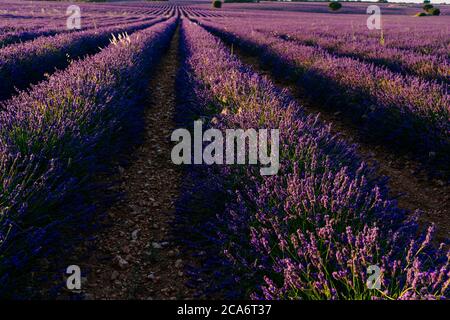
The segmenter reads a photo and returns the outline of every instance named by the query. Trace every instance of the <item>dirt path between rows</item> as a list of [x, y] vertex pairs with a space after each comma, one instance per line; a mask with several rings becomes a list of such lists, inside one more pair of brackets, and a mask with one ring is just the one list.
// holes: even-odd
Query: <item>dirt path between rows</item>
[[358, 151], [365, 161], [372, 164], [376, 162], [378, 166], [378, 174], [389, 177], [390, 196], [398, 200], [399, 207], [412, 211], [420, 210], [424, 213], [420, 217], [422, 222], [435, 223], [437, 228], [437, 237], [440, 241], [450, 237], [450, 186], [439, 180], [430, 180], [428, 174], [422, 170], [419, 164], [406, 156], [395, 154], [385, 146], [365, 141], [354, 124], [340, 113], [320, 105], [310, 100], [300, 88], [287, 80], [275, 76], [271, 71], [264, 68], [260, 63], [258, 58], [234, 46], [233, 51], [242, 62], [250, 66], [258, 73], [266, 76], [279, 87], [286, 88], [293, 97], [310, 113], [320, 113], [321, 120], [332, 124], [332, 131], [340, 135], [349, 142], [358, 144]]
[[145, 114], [145, 134], [143, 143], [131, 157], [131, 166], [120, 169], [120, 191], [124, 193], [124, 199], [109, 209], [107, 221], [110, 225], [96, 237], [94, 251], [85, 266], [90, 272], [84, 282], [83, 292], [86, 299], [189, 299], [195, 294], [185, 285], [187, 278], [184, 272], [185, 261], [190, 257], [183, 257], [180, 249], [173, 239], [171, 227], [175, 212], [174, 204], [178, 196], [182, 173], [180, 168], [172, 164], [170, 157], [171, 146], [170, 136], [175, 127], [174, 117], [175, 109], [175, 79], [179, 63], [178, 55], [179, 35], [177, 31], [167, 52], [162, 59], [149, 86], [151, 92], [148, 109]]

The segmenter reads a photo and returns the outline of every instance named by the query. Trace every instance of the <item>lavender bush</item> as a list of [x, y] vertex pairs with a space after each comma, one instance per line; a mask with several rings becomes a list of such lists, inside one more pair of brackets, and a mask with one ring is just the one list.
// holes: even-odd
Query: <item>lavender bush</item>
[[148, 27], [165, 19], [162, 17], [132, 24], [122, 25], [93, 30], [58, 35], [50, 37], [42, 37], [30, 42], [8, 46], [4, 48], [0, 49], [0, 100], [10, 97], [14, 92], [16, 88], [23, 89], [31, 84], [44, 78], [45, 73], [53, 72], [55, 68], [63, 68], [69, 64], [71, 60], [84, 55], [98, 52], [99, 48], [108, 44], [113, 34], [125, 32], [131, 33], [138, 30]]
[[[35, 27], [36, 22], [35, 20], [29, 21], [26, 19], [31, 26], [26, 25], [21, 28], [12, 30], [5, 32], [0, 32], [0, 48], [11, 44], [33, 40], [42, 37], [53, 36], [57, 34], [64, 33], [76, 32], [79, 30], [68, 30], [66, 25], [61, 26], [61, 21], [65, 23], [64, 19], [59, 18], [56, 26], [48, 25], [43, 25], [38, 28]], [[82, 30], [94, 29], [115, 26], [123, 24], [142, 22], [149, 17], [116, 17], [104, 19], [100, 19], [99, 17], [93, 17], [88, 15], [83, 18]], [[16, 20], [14, 20], [14, 25], [21, 22]]]
[[292, 77], [304, 90], [312, 98], [321, 100], [330, 107], [349, 113], [371, 139], [380, 139], [399, 148], [405, 147], [427, 162], [429, 152], [436, 153], [439, 160], [434, 163], [440, 168], [441, 174], [447, 175], [450, 170], [448, 166], [448, 157], [450, 149], [449, 131], [450, 104], [446, 86], [435, 82], [429, 82], [413, 76], [396, 74], [386, 69], [349, 58], [336, 57], [319, 48], [295, 44], [281, 39], [268, 37], [257, 32], [245, 33], [247, 28], [233, 24], [222, 25], [204, 21], [205, 26], [231, 43], [243, 47], [260, 57], [263, 62], [269, 65], [282, 76]]
[[[449, 251], [443, 244], [437, 248], [432, 244], [433, 225], [424, 232], [419, 234], [415, 215], [409, 215], [397, 208], [396, 203], [388, 198], [386, 185], [357, 155], [354, 147], [330, 133], [330, 127], [319, 122], [316, 117], [306, 115], [290, 96], [274, 87], [272, 83], [243, 65], [214, 37], [196, 24], [182, 20], [182, 39], [186, 54], [186, 65], [192, 73], [191, 83], [195, 85], [197, 95], [208, 97], [210, 102], [204, 106], [203, 115], [216, 114], [211, 122], [220, 128], [280, 128], [281, 167], [277, 176], [261, 177], [257, 168], [225, 167], [219, 173], [234, 196], [226, 204], [226, 211], [219, 214], [214, 222], [208, 222], [208, 228], [218, 232], [216, 239], [224, 257], [233, 267], [236, 285], [253, 284], [247, 288], [253, 298], [276, 299], [441, 299], [449, 296]], [[367, 267], [377, 265], [381, 271], [381, 286], [380, 290], [367, 288]]]
[[[442, 81], [448, 83], [450, 79], [448, 74], [449, 66], [448, 60], [442, 55], [438, 55], [424, 54], [394, 47], [388, 47], [379, 43], [380, 40], [376, 41], [353, 40], [350, 32], [339, 38], [331, 36], [329, 31], [323, 31], [311, 33], [300, 33], [291, 27], [284, 30], [281, 27], [272, 27], [268, 30], [261, 30], [266, 34], [272, 34], [287, 41], [293, 41], [302, 45], [310, 45], [319, 47], [325, 49], [330, 53], [339, 57], [349, 57], [357, 59], [383, 67], [387, 67], [392, 71], [401, 73], [405, 75], [410, 74], [420, 76], [427, 80], [433, 80]], [[277, 31], [269, 31], [274, 29]]]
[[167, 45], [175, 28], [175, 17], [139, 32], [128, 40], [112, 44], [100, 53], [73, 64], [66, 70], [58, 72], [47, 80], [37, 85], [29, 92], [24, 92], [3, 103], [4, 111], [0, 113], [0, 213], [0, 295], [12, 295], [8, 289], [14, 288], [14, 284], [30, 267], [30, 263], [36, 259], [70, 244], [70, 236], [78, 233], [83, 221], [89, 218], [95, 208], [92, 192], [94, 176], [102, 170], [121, 144], [129, 144], [133, 136], [128, 133], [139, 122], [142, 108], [140, 104], [144, 96], [150, 71]]

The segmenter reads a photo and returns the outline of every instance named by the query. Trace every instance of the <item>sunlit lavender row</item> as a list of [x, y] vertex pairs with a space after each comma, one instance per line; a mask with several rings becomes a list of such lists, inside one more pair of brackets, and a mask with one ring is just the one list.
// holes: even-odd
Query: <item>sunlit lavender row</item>
[[[95, 175], [103, 170], [107, 160], [124, 144], [131, 138], [142, 113], [139, 103], [145, 88], [145, 82], [176, 27], [172, 18], [108, 46], [101, 53], [70, 65], [67, 70], [55, 73], [52, 77], [36, 86], [28, 93], [24, 92], [3, 104], [4, 111], [0, 113], [1, 210], [2, 214], [0, 231], [1, 247], [0, 271], [3, 295], [8, 295], [8, 290], [25, 270], [33, 269], [31, 263], [36, 256], [48, 256], [57, 247], [68, 241], [63, 234], [69, 225], [81, 227], [96, 210], [89, 193], [92, 189]], [[72, 237], [76, 236], [79, 229], [75, 228], [72, 232]]]
[[[248, 26], [242, 21], [238, 24], [232, 19], [216, 22], [199, 19], [202, 23], [231, 43], [257, 55], [262, 62], [283, 76], [290, 77], [306, 90], [307, 94], [316, 99], [323, 99], [327, 106], [352, 114], [355, 122], [360, 124], [371, 138], [382, 139], [391, 144], [401, 146], [413, 144], [419, 154], [437, 153], [444, 163], [443, 167], [448, 167], [450, 106], [447, 83], [437, 80], [426, 80], [418, 76], [392, 71], [385, 66], [353, 57], [331, 53], [319, 46], [311, 46], [283, 39], [277, 36], [254, 31], [249, 33], [245, 31], [254, 29], [263, 24], [264, 20], [247, 20]], [[445, 61], [443, 71], [448, 72]], [[439, 69], [439, 64], [433, 64]]]
[[[371, 299], [378, 298], [401, 299], [441, 299], [448, 295], [449, 256], [443, 245], [436, 251], [431, 242], [433, 227], [417, 237], [417, 223], [397, 208], [395, 202], [389, 200], [384, 183], [376, 178], [373, 171], [358, 156], [353, 147], [330, 133], [329, 128], [314, 117], [305, 115], [304, 110], [289, 96], [275, 88], [272, 83], [242, 65], [219, 40], [192, 22], [184, 21], [182, 25], [183, 44], [186, 48], [187, 67], [193, 72], [191, 82], [197, 85], [198, 95], [209, 98], [210, 102], [203, 111], [204, 115], [213, 115], [213, 125], [223, 129], [234, 128], [275, 127], [281, 130], [281, 172], [274, 177], [259, 179], [257, 169], [224, 168], [221, 172], [222, 178], [214, 179], [233, 192], [232, 200], [227, 203], [225, 212], [214, 222], [208, 221], [208, 228], [214, 226], [223, 256], [231, 261], [235, 284], [248, 284], [253, 298], [272, 299]], [[378, 265], [383, 270], [382, 289], [377, 291], [368, 290], [365, 284], [366, 270], [370, 265]]]

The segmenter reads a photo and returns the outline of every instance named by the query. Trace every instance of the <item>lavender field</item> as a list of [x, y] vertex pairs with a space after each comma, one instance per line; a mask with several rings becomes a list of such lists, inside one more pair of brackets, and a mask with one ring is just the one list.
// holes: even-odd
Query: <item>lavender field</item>
[[0, 298], [5, 299], [85, 299], [178, 300], [182, 299], [329, 300], [447, 300], [450, 296], [450, 67], [450, 5], [432, 3], [425, 10], [422, 3], [341, 2], [342, 7], [333, 10], [328, 2], [275, 2], [145, 1], [75, 2], [0, 0]]

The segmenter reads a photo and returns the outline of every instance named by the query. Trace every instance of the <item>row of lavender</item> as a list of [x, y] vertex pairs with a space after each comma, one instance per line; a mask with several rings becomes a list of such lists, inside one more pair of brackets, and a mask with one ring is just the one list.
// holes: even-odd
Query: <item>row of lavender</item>
[[[276, 88], [271, 82], [240, 63], [221, 42], [198, 25], [183, 19], [181, 32], [186, 76], [197, 97], [204, 99], [203, 109], [191, 109], [219, 129], [240, 128], [278, 128], [280, 132], [280, 169], [277, 175], [262, 177], [256, 167], [229, 166], [211, 169], [208, 178], [211, 184], [219, 184], [216, 190], [225, 189], [225, 209], [203, 227], [197, 225], [194, 230], [202, 230], [208, 234], [199, 235], [222, 250], [223, 265], [232, 269], [233, 279], [226, 279], [229, 287], [240, 287], [240, 295], [269, 299], [434, 299], [448, 298], [450, 278], [449, 252], [442, 244], [438, 249], [432, 245], [432, 226], [423, 234], [418, 235], [416, 219], [397, 208], [396, 203], [388, 199], [386, 186], [358, 156], [354, 147], [330, 133], [330, 127], [319, 122], [315, 116], [305, 114], [302, 108], [290, 96]], [[367, 288], [367, 272], [373, 267], [380, 269], [380, 288]], [[216, 278], [221, 275], [217, 263], [209, 262], [213, 269], [208, 271]]]
[[139, 22], [124, 24], [72, 33], [66, 33], [48, 37], [41, 37], [32, 41], [10, 46], [0, 49], [0, 100], [8, 98], [14, 93], [16, 89], [25, 89], [32, 83], [42, 80], [46, 73], [51, 73], [57, 68], [64, 68], [73, 60], [88, 54], [96, 53], [110, 42], [112, 35], [116, 35], [123, 32], [131, 33], [138, 30], [146, 28], [165, 19], [164, 17], [160, 17]]
[[[8, 7], [1, 3], [0, 6], [0, 33], [16, 31], [34, 31], [38, 29], [49, 28], [55, 29], [59, 28], [62, 29], [66, 26], [66, 22], [68, 17], [67, 12], [68, 5], [62, 10], [56, 10], [56, 12], [34, 12], [29, 9], [22, 8], [18, 11], [3, 10]], [[104, 12], [97, 12], [90, 9], [84, 10], [81, 6], [80, 11], [84, 21], [87, 24], [98, 21], [99, 26], [105, 20], [117, 19], [135, 17], [141, 17], [144, 15], [132, 14], [123, 14], [119, 12], [110, 13]]]
[[[275, 25], [300, 32], [305, 28], [309, 32], [325, 32], [332, 37], [353, 41], [376, 43], [380, 41], [380, 32], [376, 30], [368, 30], [367, 25], [367, 12], [368, 4], [349, 3], [345, 5], [359, 9], [345, 14], [339, 13], [330, 13], [326, 4], [296, 4], [266, 3], [258, 5], [249, 5], [243, 4], [226, 6], [220, 11], [220, 15], [241, 20], [260, 20], [271, 21], [265, 26]], [[425, 54], [448, 55], [448, 50], [450, 30], [446, 27], [449, 19], [448, 14], [430, 19], [418, 19], [414, 16], [416, 8], [411, 15], [401, 8], [396, 12], [389, 13], [392, 4], [378, 4], [381, 10], [380, 25], [384, 35], [386, 47], [409, 50]], [[202, 14], [207, 10], [194, 8], [189, 12], [194, 17]], [[449, 12], [450, 6], [442, 6], [442, 12]], [[316, 5], [321, 6], [323, 10], [313, 10]], [[420, 4], [417, 10], [422, 10]]]
[[[434, 73], [427, 68], [438, 69], [432, 63], [436, 63], [448, 68], [448, 61], [445, 63], [449, 56], [450, 32], [448, 28], [443, 28], [448, 22], [449, 18], [444, 16], [429, 20], [423, 20], [405, 15], [383, 15], [385, 8], [381, 7], [380, 30], [368, 30], [367, 25], [367, 16], [364, 11], [359, 14], [337, 15], [285, 12], [281, 14], [275, 11], [269, 12], [262, 12], [254, 10], [241, 14], [228, 12], [225, 16], [244, 22], [244, 26], [250, 26], [252, 31], [261, 29], [270, 32], [275, 32], [281, 35], [287, 35], [304, 43], [324, 45], [328, 48], [340, 52], [336, 49], [342, 49], [343, 53], [355, 55], [350, 49], [358, 50], [356, 55], [379, 62], [386, 60], [396, 66], [399, 64], [425, 75]], [[261, 21], [271, 21], [262, 25]], [[396, 57], [389, 57], [390, 52]], [[194, 17], [197, 13], [191, 12]], [[445, 71], [441, 68], [440, 74]], [[401, 60], [396, 63], [395, 59]]]
[[348, 113], [370, 138], [384, 141], [389, 144], [412, 151], [428, 162], [428, 155], [433, 155], [434, 164], [447, 172], [450, 152], [450, 101], [446, 85], [409, 75], [402, 75], [381, 67], [352, 58], [335, 56], [318, 47], [308, 46], [288, 41], [257, 32], [249, 32], [256, 24], [261, 25], [264, 21], [238, 22], [232, 19], [219, 23], [203, 21], [205, 26], [228, 41], [245, 49], [256, 55], [267, 65], [271, 67], [279, 74], [290, 77], [298, 83], [310, 97], [325, 104], [326, 108], [334, 108]]
[[2, 1], [0, 4], [0, 13], [3, 14], [5, 19], [11, 20], [20, 15], [45, 16], [49, 17], [53, 16], [65, 16], [68, 5], [78, 5], [82, 10], [82, 11], [103, 16], [132, 15], [158, 15], [165, 14], [174, 7], [165, 3], [117, 3], [90, 3], [82, 2], [74, 3], [70, 1], [59, 1], [43, 2], [14, 0], [12, 1]]
[[[20, 9], [15, 12], [13, 4], [2, 4], [0, 6], [0, 47], [14, 43], [32, 40], [42, 36], [47, 36], [65, 32], [71, 32], [67, 28], [67, 24], [68, 16], [66, 11], [72, 3], [58, 3], [48, 9], [48, 4], [37, 3], [29, 7], [21, 5]], [[148, 8], [144, 6], [139, 10], [127, 11], [127, 7], [115, 6], [112, 8], [108, 6], [101, 6], [85, 4], [78, 4], [80, 9], [81, 19], [81, 28], [85, 29], [110, 26], [114, 24], [139, 22], [150, 17], [169, 15], [173, 12], [173, 8], [169, 6], [152, 7]]]
[[69, 246], [95, 211], [95, 207], [100, 200], [95, 192], [94, 177], [107, 168], [108, 161], [121, 146], [126, 146], [138, 136], [131, 131], [138, 129], [142, 118], [142, 102], [148, 85], [147, 81], [163, 50], [168, 44], [176, 26], [176, 18], [171, 18], [108, 47], [98, 54], [72, 64], [66, 70], [57, 72], [47, 80], [38, 84], [29, 92], [23, 92], [2, 104], [4, 110], [0, 115], [0, 291], [2, 296], [12, 296], [15, 292], [11, 288], [24, 288], [16, 284], [22, 276], [26, 276], [36, 258], [40, 258]]
[[370, 41], [353, 38], [351, 31], [347, 29], [347, 33], [338, 38], [330, 35], [330, 31], [314, 31], [305, 28], [300, 32], [290, 26], [283, 29], [279, 26], [273, 26], [260, 30], [265, 34], [273, 35], [281, 38], [287, 41], [293, 41], [302, 45], [313, 46], [319, 47], [336, 56], [354, 58], [383, 67], [387, 67], [393, 71], [405, 74], [412, 74], [422, 77], [427, 80], [435, 80], [450, 83], [450, 65], [447, 57], [441, 54], [423, 54], [410, 50], [387, 46], [385, 42], [390, 42], [387, 37], [383, 34], [376, 32], [380, 37], [374, 41]]
[[[96, 17], [84, 17], [81, 30], [71, 30], [67, 29], [67, 26], [57, 26], [47, 25], [47, 26], [35, 29], [21, 29], [0, 33], [0, 47], [4, 47], [16, 43], [29, 41], [41, 37], [56, 35], [62, 33], [76, 32], [82, 30], [97, 29], [120, 24], [141, 22], [149, 18], [147, 17], [114, 17], [100, 20]], [[34, 24], [34, 20], [30, 21], [27, 22], [32, 25]], [[66, 19], [62, 18], [59, 20], [66, 23]]]

